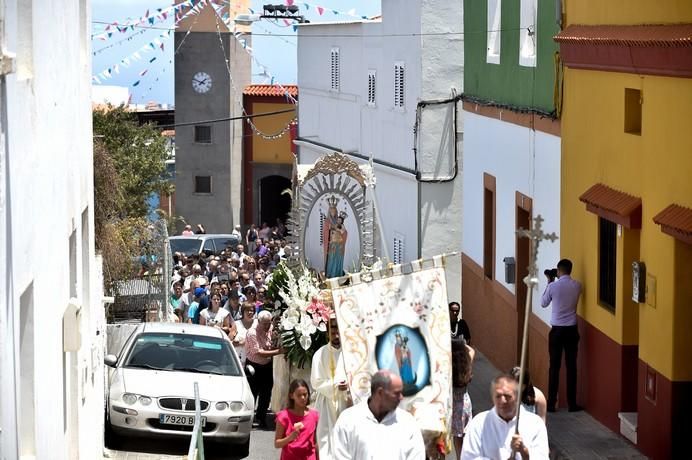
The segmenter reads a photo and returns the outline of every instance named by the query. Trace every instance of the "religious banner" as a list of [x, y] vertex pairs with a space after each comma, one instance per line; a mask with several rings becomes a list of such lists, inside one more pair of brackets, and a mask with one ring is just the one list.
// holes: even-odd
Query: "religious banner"
[[387, 369], [401, 376], [404, 398], [399, 406], [414, 415], [427, 441], [443, 436], [448, 441], [452, 405], [451, 396], [451, 351], [447, 291], [442, 256], [437, 256], [433, 267], [420, 270], [420, 262], [413, 263], [414, 271], [402, 274], [400, 266], [395, 266], [386, 277], [366, 272], [351, 276], [349, 285], [339, 287], [337, 282], [332, 282], [332, 296], [339, 324], [344, 361], [351, 395], [355, 405], [369, 396], [371, 375], [378, 370]]

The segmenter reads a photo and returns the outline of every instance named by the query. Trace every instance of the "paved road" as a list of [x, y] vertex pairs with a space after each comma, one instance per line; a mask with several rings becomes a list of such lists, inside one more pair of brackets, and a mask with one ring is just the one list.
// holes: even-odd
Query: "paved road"
[[[166, 460], [186, 458], [189, 442], [154, 441], [129, 439], [122, 441], [117, 450], [108, 450], [104, 457], [113, 460]], [[249, 460], [279, 460], [279, 451], [273, 447], [274, 431], [252, 430]], [[217, 460], [233, 458], [227, 448], [223, 447], [208, 446], [205, 443], [205, 460]]]

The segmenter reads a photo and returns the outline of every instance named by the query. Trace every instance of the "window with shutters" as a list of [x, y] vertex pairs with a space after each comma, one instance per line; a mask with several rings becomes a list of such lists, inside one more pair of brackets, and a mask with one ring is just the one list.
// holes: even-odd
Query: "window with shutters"
[[370, 106], [376, 106], [376, 70], [370, 70], [368, 74], [368, 94], [367, 92], [368, 104]]
[[340, 59], [339, 48], [331, 48], [331, 91], [339, 91], [340, 87]]
[[399, 264], [403, 263], [404, 259], [404, 248], [405, 250], [404, 244], [405, 240], [403, 235], [397, 233], [394, 237], [393, 241], [392, 262], [395, 264]]
[[501, 26], [501, 0], [487, 0], [487, 50], [486, 63], [500, 64]]
[[394, 108], [403, 108], [405, 103], [405, 68], [404, 63], [396, 63], [394, 69]]
[[195, 125], [194, 128], [194, 142], [197, 143], [208, 144], [212, 143], [212, 129], [210, 125]]
[[537, 4], [537, 0], [521, 0], [520, 5], [520, 50], [519, 63], [521, 66], [536, 67], [536, 42]]
[[212, 180], [211, 176], [194, 176], [194, 193], [199, 194], [212, 194]]
[[599, 304], [609, 310], [614, 311], [616, 306], [617, 244], [617, 224], [599, 216], [599, 263], [598, 267], [599, 285]]

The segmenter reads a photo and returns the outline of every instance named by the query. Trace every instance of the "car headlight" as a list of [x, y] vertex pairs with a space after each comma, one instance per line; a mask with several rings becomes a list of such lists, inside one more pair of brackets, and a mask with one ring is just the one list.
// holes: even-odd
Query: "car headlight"
[[227, 409], [228, 405], [226, 402], [217, 402], [215, 405], [216, 410], [222, 411]]
[[230, 403], [230, 410], [233, 412], [237, 412], [242, 410], [245, 408], [245, 404], [243, 402], [237, 401], [235, 401]]
[[152, 400], [150, 397], [144, 396], [140, 396], [139, 399], [140, 404], [144, 405], [142, 406], [147, 406], [151, 404]]
[[138, 399], [138, 396], [134, 394], [130, 393], [124, 393], [122, 396], [122, 401], [129, 405], [132, 405], [136, 403]]

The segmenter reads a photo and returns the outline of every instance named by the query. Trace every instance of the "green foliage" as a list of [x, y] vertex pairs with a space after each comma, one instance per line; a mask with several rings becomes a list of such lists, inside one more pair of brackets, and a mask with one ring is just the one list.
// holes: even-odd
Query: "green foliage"
[[125, 110], [124, 106], [116, 107], [109, 106], [106, 110], [94, 110], [93, 115], [93, 130], [95, 136], [99, 136], [112, 162], [116, 174], [119, 193], [117, 207], [121, 217], [144, 217], [147, 213], [147, 199], [151, 193], [165, 191], [170, 186], [165, 176], [166, 140], [157, 130], [150, 125], [139, 126], [135, 114]]
[[144, 243], [152, 238], [150, 224], [146, 218], [148, 212], [147, 199], [153, 192], [168, 191], [170, 186], [165, 176], [166, 140], [157, 130], [150, 126], [139, 126], [135, 115], [126, 111], [124, 107], [110, 107], [106, 109], [93, 111], [94, 147], [94, 195], [95, 233], [96, 247], [103, 257], [104, 273], [104, 283], [107, 288], [116, 280], [133, 278], [138, 272], [138, 261], [144, 250]]

